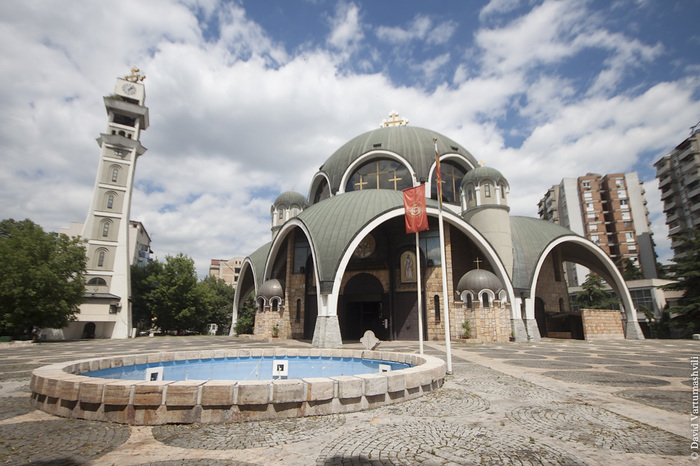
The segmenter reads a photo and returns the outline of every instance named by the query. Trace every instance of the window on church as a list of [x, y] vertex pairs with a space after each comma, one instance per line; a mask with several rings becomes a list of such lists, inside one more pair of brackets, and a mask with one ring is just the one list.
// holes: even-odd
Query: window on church
[[317, 189], [312, 202], [316, 203], [322, 200], [326, 199], [330, 197], [330, 189], [328, 184], [324, 179]]
[[97, 266], [99, 267], [103, 267], [104, 265], [105, 255], [105, 251], [101, 250], [98, 254], [98, 259]]
[[112, 168], [111, 180], [112, 182], [116, 182], [118, 181], [119, 167], [115, 167], [117, 166], [113, 167]]
[[106, 286], [107, 284], [105, 280], [100, 277], [96, 277], [91, 279], [87, 282], [88, 287], [89, 286]]
[[427, 267], [437, 267], [441, 266], [440, 241], [439, 236], [439, 232], [437, 231], [428, 230], [420, 233], [419, 237], [420, 239], [420, 247], [426, 258], [426, 263]]
[[435, 295], [434, 298], [435, 319], [436, 323], [441, 321], [440, 312], [440, 300], [438, 295]]
[[484, 308], [486, 308], [490, 306], [490, 302], [488, 293], [484, 292], [483, 292], [481, 296], [482, 306]]
[[[456, 163], [449, 160], [445, 160], [440, 163], [441, 170], [443, 202], [455, 204], [459, 204], [459, 189], [462, 179], [468, 170], [466, 170]], [[437, 174], [434, 170], [431, 183], [431, 199], [437, 199]]]
[[102, 231], [102, 237], [108, 237], [109, 235], [110, 223], [107, 221], [106, 220], [103, 224]]
[[468, 199], [469, 202], [473, 201], [474, 197], [474, 191], [472, 187], [469, 187], [467, 191]]
[[396, 161], [388, 159], [375, 159], [364, 164], [357, 169], [348, 180], [345, 189], [346, 192], [373, 189], [379, 189], [402, 190], [413, 186], [412, 178], [408, 169], [403, 165]]
[[505, 199], [505, 186], [501, 185], [500, 187], [501, 193], [501, 199]]
[[485, 183], [484, 186], [484, 192], [486, 198], [491, 197], [491, 188], [489, 183]]
[[108, 209], [112, 209], [113, 207], [114, 199], [114, 195], [109, 193], [107, 203], [107, 207]]
[[467, 294], [466, 297], [466, 304], [467, 308], [472, 308], [472, 298], [471, 294]]
[[278, 216], [279, 220], [283, 220], [284, 216], [284, 211], [281, 207], [279, 210], [279, 212]]
[[294, 248], [294, 252], [293, 273], [305, 273], [305, 268], [308, 258], [311, 254], [310, 246], [306, 237], [300, 230], [296, 230], [296, 235]]

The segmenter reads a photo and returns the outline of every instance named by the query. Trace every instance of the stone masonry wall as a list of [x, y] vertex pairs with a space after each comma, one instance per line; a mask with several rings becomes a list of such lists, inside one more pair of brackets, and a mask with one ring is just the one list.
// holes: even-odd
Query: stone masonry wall
[[619, 310], [584, 309], [581, 311], [585, 340], [589, 341], [610, 340], [624, 340], [624, 334], [621, 315]]
[[499, 300], [495, 300], [492, 307], [483, 308], [479, 302], [475, 302], [472, 308], [468, 308], [462, 303], [456, 303], [455, 308], [456, 321], [460, 331], [458, 335], [461, 338], [464, 332], [462, 325], [463, 322], [468, 321], [471, 329], [469, 339], [473, 341], [484, 342], [508, 342], [512, 331], [510, 317], [510, 306], [507, 302], [502, 306]]

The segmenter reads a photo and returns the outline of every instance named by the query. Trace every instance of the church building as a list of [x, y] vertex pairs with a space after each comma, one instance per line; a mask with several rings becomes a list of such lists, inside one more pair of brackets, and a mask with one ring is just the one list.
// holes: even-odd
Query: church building
[[[233, 325], [247, 297], [253, 294], [256, 303], [255, 338], [309, 338], [317, 348], [341, 347], [343, 341], [358, 341], [366, 330], [372, 330], [380, 340], [419, 340], [419, 308], [422, 312], [423, 336], [428, 340], [445, 339], [445, 321], [449, 321], [451, 339], [468, 335], [480, 341], [537, 341], [546, 334], [583, 338], [582, 320], [570, 311], [563, 269], [564, 261], [583, 265], [602, 276], [620, 298], [622, 312], [614, 312], [620, 338], [643, 339], [628, 288], [611, 259], [592, 242], [559, 225], [537, 219], [510, 215], [510, 187], [506, 178], [494, 168], [481, 165], [461, 144], [432, 130], [410, 126], [395, 113], [378, 128], [355, 137], [331, 154], [311, 180], [308, 197], [294, 191], [280, 194], [271, 208], [272, 240], [244, 259], [233, 305]], [[416, 235], [406, 233], [402, 190], [424, 184], [429, 228], [419, 234], [420, 257], [416, 257]], [[442, 216], [444, 220], [445, 267], [440, 250], [437, 157], [442, 181]], [[442, 272], [446, 273], [447, 303], [443, 295]], [[419, 307], [417, 276], [421, 279], [422, 301]]]

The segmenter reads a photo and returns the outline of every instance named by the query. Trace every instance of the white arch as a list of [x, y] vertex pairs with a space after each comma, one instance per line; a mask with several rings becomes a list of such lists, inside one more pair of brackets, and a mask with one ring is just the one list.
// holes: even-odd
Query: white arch
[[409, 172], [412, 180], [416, 180], [416, 175], [410, 163], [403, 157], [393, 152], [382, 150], [374, 150], [364, 154], [356, 159], [344, 172], [338, 188], [338, 193], [345, 193], [345, 187], [349, 178], [350, 178], [357, 168], [374, 158], [388, 158], [396, 161], [403, 165]]
[[316, 173], [312, 179], [309, 190], [309, 194], [307, 198], [309, 204], [313, 204], [314, 200], [315, 192], [322, 181], [325, 180], [329, 188], [330, 198], [334, 195], [332, 191], [332, 188], [330, 180], [328, 176], [325, 172], [320, 171]]
[[[329, 311], [334, 313], [330, 315], [337, 315], [337, 304], [342, 280], [353, 253], [363, 238], [378, 226], [393, 218], [404, 215], [404, 207], [398, 207], [376, 218], [362, 228], [350, 243], [343, 256], [336, 272], [332, 289], [332, 303], [328, 303]], [[497, 271], [497, 275], [505, 285], [505, 286], [512, 303], [514, 295], [514, 291], [508, 275], [496, 252], [484, 237], [473, 227], [465, 222], [459, 217], [447, 211], [443, 211], [443, 215], [448, 222], [458, 229], [479, 246], [482, 251], [487, 255], [490, 263], [494, 264]], [[437, 208], [427, 207], [428, 214], [437, 217], [439, 213]]]
[[530, 289], [531, 300], [535, 298], [536, 289], [538, 281], [539, 274], [544, 262], [554, 248], [561, 244], [569, 242], [576, 243], [584, 247], [600, 260], [608, 273], [610, 274], [614, 282], [611, 286], [617, 293], [619, 297], [626, 315], [628, 323], [634, 323], [638, 328], [637, 315], [630, 293], [621, 274], [613, 262], [603, 250], [590, 241], [582, 237], [572, 235], [558, 238], [551, 242], [542, 252], [537, 262], [534, 272]]
[[306, 224], [302, 222], [299, 218], [294, 217], [284, 224], [274, 239], [268, 254], [265, 264], [263, 276], [263, 281], [270, 279], [271, 269], [274, 264], [274, 259], [278, 254], [283, 242], [287, 240], [287, 236], [293, 229], [298, 227], [305, 235], [309, 243], [312, 256], [312, 260], [314, 265], [314, 278], [318, 292], [317, 295], [320, 301], [320, 280], [318, 262], [317, 257], [316, 246]]
[[[473, 164], [464, 155], [457, 153], [448, 153], [440, 156], [440, 162], [449, 160], [454, 159], [465, 163], [469, 168], [471, 170], [475, 168]], [[432, 179], [436, 168], [436, 164], [434, 161], [431, 165], [426, 182], [426, 197], [430, 197], [432, 190]]]
[[[250, 258], [246, 257], [241, 265], [241, 269], [239, 275], [239, 284], [246, 273], [250, 272], [253, 278], [253, 284], [254, 290], [257, 290], [259, 287], [255, 273]], [[229, 336], [234, 336], [234, 328], [237, 322], [237, 313], [240, 302], [240, 295], [242, 294], [239, 290], [238, 285], [234, 294], [234, 298], [232, 316], [232, 322], [231, 327], [229, 331]], [[255, 301], [255, 305], [257, 306], [257, 301]]]

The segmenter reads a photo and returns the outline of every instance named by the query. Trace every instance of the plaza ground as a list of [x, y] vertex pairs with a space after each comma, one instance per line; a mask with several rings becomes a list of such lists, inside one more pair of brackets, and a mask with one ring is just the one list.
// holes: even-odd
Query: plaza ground
[[[539, 343], [476, 344], [452, 342], [453, 370], [442, 388], [419, 399], [360, 413], [285, 420], [216, 425], [131, 426], [58, 418], [31, 408], [29, 384], [32, 369], [46, 364], [101, 356], [177, 350], [272, 346], [268, 343], [241, 338], [193, 336], [58, 342], [0, 348], [0, 464], [210, 464], [214, 465], [261, 464], [400, 464], [405, 465], [478, 464], [700, 464], [691, 457], [691, 451], [692, 358], [700, 355], [700, 340], [663, 340], [592, 342], [547, 339]], [[378, 349], [418, 353], [418, 342], [383, 342]], [[444, 342], [425, 342], [425, 353], [444, 358]], [[275, 346], [309, 347], [308, 341], [285, 340], [273, 342]], [[358, 342], [345, 348], [362, 348]]]

